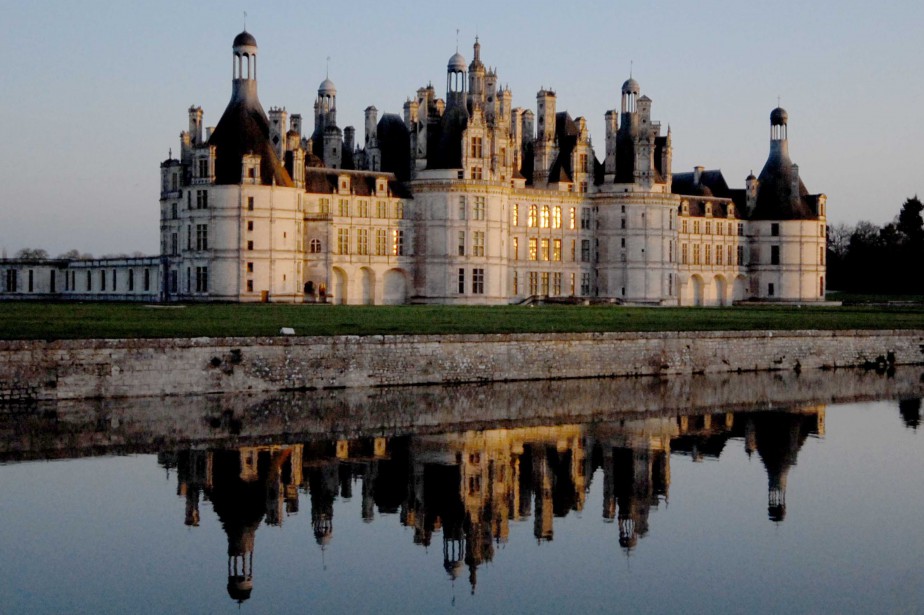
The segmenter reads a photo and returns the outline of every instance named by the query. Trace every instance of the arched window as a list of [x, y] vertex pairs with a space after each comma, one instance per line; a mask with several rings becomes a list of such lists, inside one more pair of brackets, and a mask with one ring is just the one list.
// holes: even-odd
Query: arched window
[[530, 205], [529, 209], [528, 222], [528, 227], [532, 228], [537, 226], [538, 209], [537, 205]]
[[555, 206], [553, 210], [553, 228], [557, 229], [561, 228], [562, 222], [562, 208], [559, 206]]
[[549, 206], [545, 205], [542, 208], [541, 214], [540, 227], [543, 228], [548, 228], [550, 224], [550, 210]]
[[319, 239], [312, 239], [310, 242], [310, 253], [316, 254], [321, 252], [321, 243]]

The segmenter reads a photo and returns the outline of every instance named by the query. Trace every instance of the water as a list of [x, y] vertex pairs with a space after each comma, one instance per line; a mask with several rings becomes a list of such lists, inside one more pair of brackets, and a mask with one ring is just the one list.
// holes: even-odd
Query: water
[[641, 379], [330, 392], [297, 395], [72, 403], [40, 408], [5, 408], [0, 416], [0, 611], [14, 613], [296, 611], [368, 613], [443, 612], [920, 612], [924, 607], [924, 536], [919, 522], [924, 496], [924, 455], [920, 420], [924, 373], [912, 369], [889, 374], [845, 371], [784, 376], [771, 374], [664, 381]]

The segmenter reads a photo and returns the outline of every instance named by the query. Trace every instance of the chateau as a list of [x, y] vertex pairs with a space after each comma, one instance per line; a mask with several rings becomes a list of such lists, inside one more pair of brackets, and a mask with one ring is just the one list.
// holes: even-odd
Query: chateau
[[825, 195], [810, 195], [788, 153], [787, 112], [777, 107], [770, 115], [770, 154], [759, 176], [748, 176], [742, 189], [730, 188], [721, 172], [697, 167], [691, 172], [672, 172], [672, 134], [652, 118], [652, 103], [632, 77], [622, 85], [618, 109], [606, 111], [603, 161], [593, 148], [585, 119], [557, 109], [555, 91], [539, 90], [534, 111], [514, 106], [512, 92], [499, 84], [497, 71], [484, 65], [477, 37], [470, 64], [457, 52], [447, 63], [444, 99], [428, 84], [403, 103], [403, 117], [367, 107], [361, 143], [354, 128], [337, 126], [337, 87], [327, 78], [318, 87], [312, 130], [303, 125], [302, 116], [274, 106], [266, 114], [257, 94], [258, 46], [254, 36], [244, 31], [233, 40], [232, 98], [215, 127], [205, 127], [203, 109], [190, 107], [188, 129], [181, 134], [180, 154], [161, 163], [160, 257], [95, 260], [0, 261], [0, 299], [27, 298], [376, 304], [429, 303], [462, 304], [509, 304], [540, 298], [659, 305], [728, 305], [737, 300], [812, 302], [825, 300]]

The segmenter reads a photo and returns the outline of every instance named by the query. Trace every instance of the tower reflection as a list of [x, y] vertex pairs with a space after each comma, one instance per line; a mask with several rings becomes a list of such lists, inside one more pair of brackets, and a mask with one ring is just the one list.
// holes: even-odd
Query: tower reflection
[[554, 520], [582, 510], [593, 479], [602, 480], [602, 519], [616, 524], [618, 547], [630, 554], [649, 531], [650, 512], [669, 496], [672, 454], [698, 461], [721, 456], [730, 440], [741, 441], [748, 456], [756, 452], [767, 472], [769, 519], [778, 524], [786, 517], [786, 481], [808, 436], [824, 436], [824, 406], [808, 406], [785, 410], [642, 418], [601, 423], [514, 427], [440, 434], [199, 449], [160, 454], [161, 465], [178, 470], [178, 495], [185, 499], [184, 523], [199, 526], [201, 499], [209, 501], [227, 536], [228, 593], [236, 601], [248, 600], [253, 590], [255, 536], [260, 524], [277, 525], [298, 512], [300, 494], [308, 496], [312, 536], [323, 551], [333, 544], [335, 503], [359, 495], [362, 520], [372, 522], [377, 514], [398, 514], [402, 525], [413, 529], [413, 543], [429, 547], [439, 532], [444, 571], [452, 582], [466, 574], [473, 593], [477, 586], [478, 569], [495, 558], [495, 549], [510, 540], [511, 524], [532, 521], [532, 535], [539, 544], [554, 540]]

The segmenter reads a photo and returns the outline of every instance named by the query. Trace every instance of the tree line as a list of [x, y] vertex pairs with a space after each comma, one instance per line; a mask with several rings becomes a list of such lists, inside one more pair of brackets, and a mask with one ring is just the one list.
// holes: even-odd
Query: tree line
[[924, 266], [924, 219], [921, 214], [924, 207], [918, 196], [906, 199], [896, 219], [880, 228], [868, 221], [860, 221], [853, 227], [843, 224], [828, 226], [827, 243], [827, 265], [828, 287], [833, 290], [857, 293], [924, 294], [924, 274], [919, 268]]

